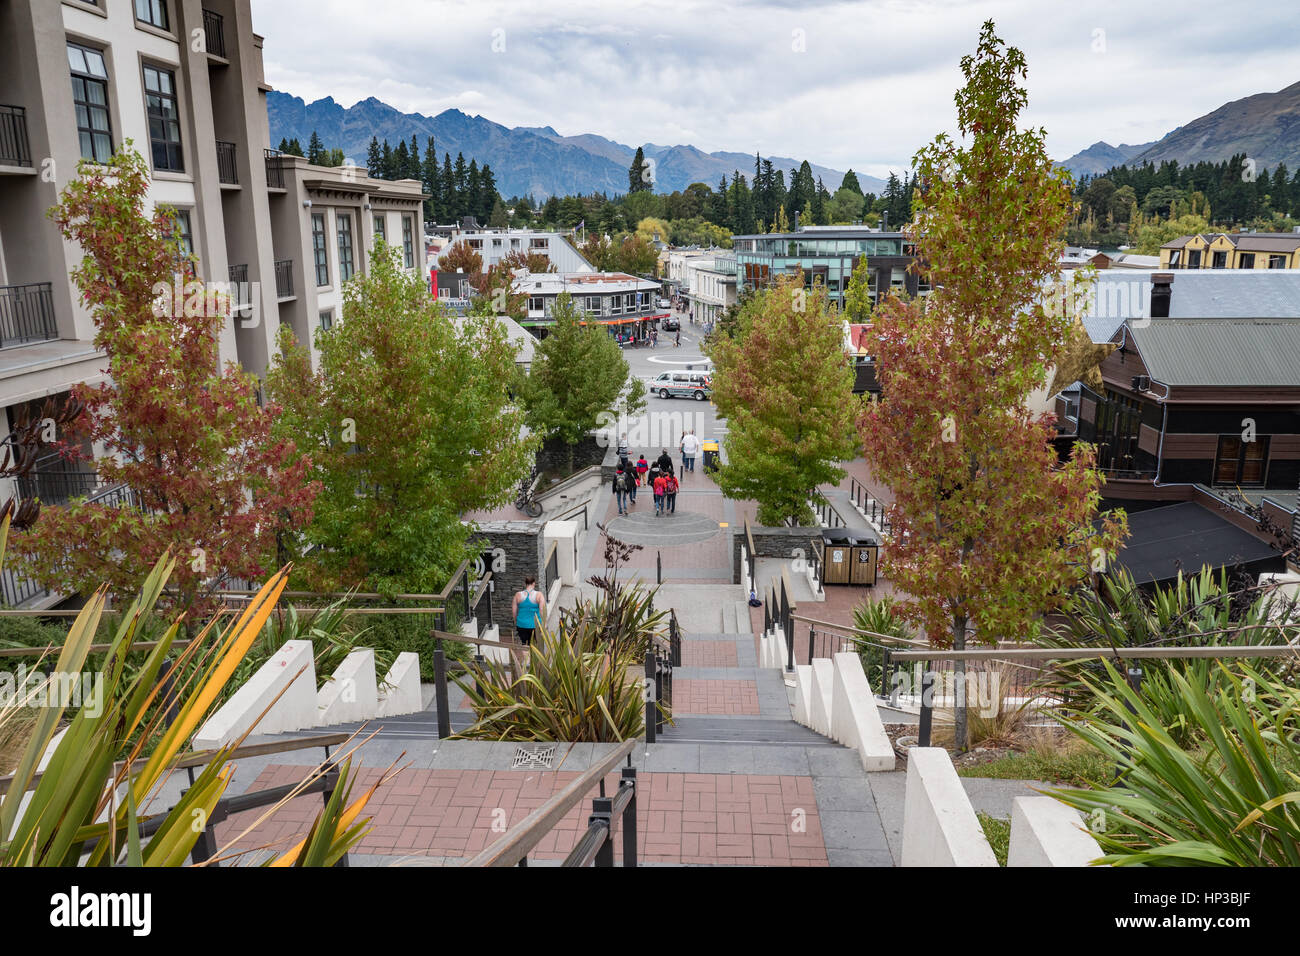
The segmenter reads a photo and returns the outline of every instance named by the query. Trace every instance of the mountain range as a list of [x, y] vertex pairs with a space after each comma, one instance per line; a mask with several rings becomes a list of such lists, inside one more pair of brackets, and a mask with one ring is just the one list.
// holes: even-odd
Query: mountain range
[[1230, 102], [1174, 130], [1159, 140], [1145, 144], [1112, 146], [1104, 142], [1098, 142], [1060, 163], [1076, 176], [1095, 175], [1120, 164], [1139, 165], [1149, 162], [1158, 165], [1165, 160], [1176, 160], [1182, 165], [1203, 161], [1220, 162], [1240, 153], [1254, 159], [1259, 169], [1274, 169], [1281, 162], [1293, 170], [1300, 166], [1300, 82], [1273, 93], [1260, 93]]
[[[304, 148], [314, 130], [327, 148], [341, 148], [347, 158], [363, 165], [372, 136], [393, 146], [415, 135], [422, 154], [429, 136], [433, 136], [438, 155], [463, 153], [466, 160], [490, 163], [502, 196], [529, 195], [538, 201], [552, 195], [627, 192], [628, 171], [637, 149], [592, 133], [564, 136], [549, 126], [508, 128], [485, 118], [450, 108], [434, 116], [402, 112], [371, 96], [346, 109], [330, 97], [307, 103], [301, 98], [276, 90], [266, 94], [271, 143], [297, 138]], [[754, 156], [748, 153], [721, 151], [709, 153], [691, 145], [660, 145], [646, 142], [641, 148], [655, 164], [655, 192], [668, 193], [686, 188], [691, 182], [703, 182], [715, 189], [724, 174], [729, 180], [736, 169], [752, 180]], [[814, 177], [820, 177], [832, 194], [840, 185], [844, 172], [810, 163]], [[857, 179], [864, 192], [882, 193], [884, 181], [859, 173]], [[767, 158], [786, 175], [803, 160], [772, 156]]]

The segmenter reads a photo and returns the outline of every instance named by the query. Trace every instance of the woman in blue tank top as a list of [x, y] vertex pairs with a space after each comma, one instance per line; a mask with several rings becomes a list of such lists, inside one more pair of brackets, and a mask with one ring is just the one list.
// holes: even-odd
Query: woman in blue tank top
[[545, 612], [545, 598], [535, 587], [536, 580], [532, 575], [524, 578], [525, 589], [515, 594], [513, 601], [516, 635], [521, 644], [528, 646], [532, 638], [539, 615]]

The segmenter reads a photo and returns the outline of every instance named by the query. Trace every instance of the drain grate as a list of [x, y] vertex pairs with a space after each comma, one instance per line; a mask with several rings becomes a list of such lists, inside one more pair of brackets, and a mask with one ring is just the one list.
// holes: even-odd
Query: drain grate
[[512, 765], [512, 769], [551, 769], [555, 758], [556, 746], [552, 745], [533, 749], [522, 747], [517, 748]]

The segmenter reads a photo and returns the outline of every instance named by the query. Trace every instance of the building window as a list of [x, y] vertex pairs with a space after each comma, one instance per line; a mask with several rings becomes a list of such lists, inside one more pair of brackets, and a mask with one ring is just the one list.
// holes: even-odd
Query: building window
[[74, 106], [82, 158], [105, 164], [113, 153], [112, 133], [108, 105], [108, 76], [102, 52], [97, 50], [69, 43], [67, 47], [72, 80]]
[[1260, 486], [1264, 484], [1267, 457], [1268, 437], [1257, 436], [1254, 441], [1244, 441], [1239, 434], [1219, 436], [1214, 476], [1216, 484]]
[[1255, 254], [1251, 253], [1241, 253], [1239, 261], [1239, 268], [1246, 269], [1253, 269], [1255, 266]]
[[374, 233], [377, 240], [386, 241], [386, 221], [384, 215], [376, 215], [374, 218]]
[[528, 312], [543, 312], [545, 307], [545, 302], [544, 297], [536, 296], [528, 298]]
[[1170, 254], [1169, 263], [1169, 268], [1179, 268], [1181, 259], [1182, 250], [1172, 250]]
[[1188, 254], [1188, 268], [1196, 269], [1201, 268], [1201, 250], [1190, 250]]
[[402, 217], [403, 240], [404, 264], [407, 269], [414, 267], [413, 237], [412, 219], [408, 216]]
[[135, 7], [136, 19], [162, 30], [170, 30], [166, 0], [135, 0]]
[[1223, 269], [1227, 267], [1227, 251], [1214, 251], [1212, 255], [1212, 268], [1217, 269]]
[[337, 214], [337, 233], [339, 260], [339, 266], [340, 283], [350, 280], [354, 272], [354, 265], [351, 218], [349, 214]]
[[327, 331], [331, 329], [333, 324], [333, 310], [327, 310], [319, 313], [319, 323], [321, 329]]
[[178, 172], [183, 171], [183, 164], [178, 105], [174, 73], [145, 65], [144, 76], [148, 122], [154, 169]]
[[329, 275], [326, 240], [325, 223], [325, 218], [323, 214], [312, 214], [312, 239], [316, 273], [316, 282], [318, 287], [329, 286]]
[[1286, 268], [1287, 262], [1287, 255], [1270, 255], [1268, 268], [1273, 269], [1282, 269]]

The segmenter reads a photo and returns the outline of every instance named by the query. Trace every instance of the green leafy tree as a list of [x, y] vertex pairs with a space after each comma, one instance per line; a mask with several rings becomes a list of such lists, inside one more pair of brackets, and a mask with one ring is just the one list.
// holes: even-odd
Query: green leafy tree
[[275, 432], [313, 451], [313, 476], [324, 486], [304, 543], [317, 546], [295, 571], [309, 586], [327, 590], [359, 587], [387, 593], [437, 591], [466, 555], [469, 529], [460, 522], [463, 512], [505, 504], [535, 456], [536, 441], [520, 438], [524, 413], [512, 405], [507, 388], [515, 369], [515, 350], [497, 321], [472, 316], [453, 322], [429, 295], [424, 278], [404, 271], [394, 250], [381, 242], [372, 253], [369, 271], [344, 285], [344, 321], [316, 334], [320, 368], [313, 373], [308, 349], [295, 342], [287, 326], [281, 327], [280, 350], [268, 380], [268, 391], [283, 407]]
[[862, 254], [854, 265], [848, 286], [845, 291], [844, 313], [847, 321], [857, 324], [870, 323], [874, 302], [869, 284], [870, 276], [867, 257]]
[[745, 309], [736, 336], [713, 336], [708, 352], [715, 365], [713, 398], [720, 414], [728, 420], [727, 463], [718, 471], [718, 485], [728, 497], [757, 501], [759, 522], [777, 526], [790, 519], [801, 525], [814, 520], [808, 500], [822, 483], [838, 483], [846, 474], [838, 463], [856, 456], [854, 374], [845, 353], [842, 321], [831, 307], [824, 286], [805, 289], [802, 274], [778, 277], [773, 286], [754, 295]]
[[229, 578], [260, 579], [276, 566], [278, 539], [305, 526], [318, 488], [307, 476], [309, 463], [289, 439], [271, 433], [276, 407], [258, 407], [256, 379], [232, 363], [220, 367], [217, 339], [230, 316], [230, 298], [186, 276], [195, 261], [183, 253], [172, 212], [163, 205], [146, 214], [151, 177], [148, 165], [128, 140], [104, 167], [84, 162], [50, 214], [67, 240], [75, 242], [83, 257], [71, 274], [93, 315], [96, 347], [107, 355], [107, 381], [99, 386], [74, 385], [72, 396], [87, 407], [57, 445], [65, 459], [85, 459], [82, 446], [101, 445], [106, 454], [93, 463], [105, 486], [125, 486], [132, 493], [133, 504], [79, 499], [65, 506], [46, 508], [36, 528], [13, 536], [22, 570], [55, 592], [89, 595], [105, 583], [119, 596], [128, 595], [168, 552], [180, 559], [173, 577], [178, 608], [208, 606], [211, 592]]
[[[1070, 334], [1069, 310], [1049, 307], [1041, 290], [1058, 272], [1062, 233], [1073, 212], [1069, 175], [1056, 169], [1045, 148], [1045, 132], [1016, 126], [1027, 103], [1025, 58], [1019, 50], [1005, 47], [990, 20], [981, 29], [978, 50], [961, 61], [966, 83], [957, 93], [958, 127], [970, 146], [960, 146], [943, 133], [916, 155], [918, 181], [929, 186], [917, 204], [917, 226], [909, 231], [921, 261], [928, 263], [934, 290], [927, 298], [904, 302], [892, 296], [876, 309], [866, 347], [876, 359], [882, 399], [865, 405], [859, 423], [871, 472], [895, 493], [884, 573], [911, 598], [900, 607], [907, 619], [924, 625], [933, 645], [965, 648], [972, 624], [980, 642], [1027, 638], [1036, 632], [1039, 620], [1118, 547], [1122, 523], [1107, 519], [1101, 532], [1093, 530], [1102, 485], [1092, 445], [1077, 444], [1071, 461], [1060, 465], [1053, 446], [1054, 419], [1029, 412], [1025, 400], [1039, 387]], [[965, 747], [964, 666], [958, 661], [956, 743]]]
[[556, 297], [547, 336], [537, 345], [530, 373], [517, 379], [517, 391], [526, 409], [530, 428], [544, 438], [556, 438], [569, 446], [569, 468], [573, 468], [575, 445], [602, 421], [602, 416], [614, 412], [625, 389], [629, 390], [626, 400], [626, 414], [636, 414], [644, 404], [644, 385], [632, 377], [621, 349], [602, 325], [584, 323], [584, 313], [576, 307], [567, 292]]

